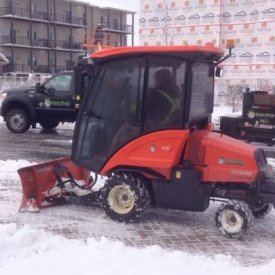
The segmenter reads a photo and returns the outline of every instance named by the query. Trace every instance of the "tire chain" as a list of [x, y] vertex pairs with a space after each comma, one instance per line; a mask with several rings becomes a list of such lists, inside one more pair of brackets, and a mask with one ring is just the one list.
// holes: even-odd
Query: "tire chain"
[[[119, 174], [114, 174], [106, 180], [109, 181], [115, 179], [121, 179], [122, 178], [126, 180], [130, 179], [130, 181], [135, 181], [137, 182], [137, 186], [139, 190], [141, 199], [139, 203], [140, 204], [136, 210], [135, 217], [134, 217], [127, 221], [130, 222], [134, 222], [141, 216], [146, 212], [150, 203], [150, 196], [148, 191], [142, 178], [134, 174], [133, 174], [117, 173]], [[100, 192], [106, 192], [106, 185], [102, 187]], [[99, 196], [102, 198], [102, 195]], [[103, 208], [105, 207], [103, 206], [102, 206]]]
[[[244, 238], [246, 234], [250, 231], [251, 226], [254, 219], [252, 212], [247, 203], [241, 201], [233, 200], [227, 202], [227, 205], [231, 205], [235, 211], [240, 210], [245, 214], [245, 217], [247, 217], [246, 222], [245, 229], [238, 233], [233, 235], [226, 232], [222, 228], [218, 226], [218, 228], [221, 233], [229, 238], [236, 239], [240, 239]], [[222, 204], [219, 208], [217, 212], [217, 213], [222, 210], [225, 205], [226, 204]], [[219, 224], [218, 218], [216, 215], [216, 224]]]

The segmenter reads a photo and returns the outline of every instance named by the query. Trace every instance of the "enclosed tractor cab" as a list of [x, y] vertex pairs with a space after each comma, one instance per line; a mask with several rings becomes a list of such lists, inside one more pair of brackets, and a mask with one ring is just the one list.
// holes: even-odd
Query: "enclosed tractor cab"
[[105, 183], [96, 196], [108, 216], [120, 222], [132, 222], [142, 215], [151, 204], [161, 207], [191, 211], [204, 211], [208, 208], [210, 200], [225, 201], [220, 206], [216, 214], [216, 223], [220, 231], [230, 238], [241, 238], [249, 229], [253, 216], [265, 215], [275, 201], [275, 182], [272, 176], [272, 168], [268, 165], [263, 151], [252, 146], [224, 135], [212, 132], [211, 119], [213, 108], [214, 86], [214, 77], [219, 70], [216, 66], [224, 59], [222, 50], [214, 47], [211, 43], [204, 46], [168, 46], [126, 47], [104, 50], [91, 55], [97, 68], [83, 100], [77, 121], [73, 139], [72, 161], [79, 166], [106, 177]]

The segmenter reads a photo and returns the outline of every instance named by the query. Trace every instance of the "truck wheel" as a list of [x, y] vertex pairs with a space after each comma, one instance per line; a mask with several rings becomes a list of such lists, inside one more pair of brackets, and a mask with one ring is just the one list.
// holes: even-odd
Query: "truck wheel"
[[135, 175], [129, 174], [121, 174], [110, 177], [106, 182], [104, 186], [101, 190], [100, 199], [103, 208], [106, 214], [112, 219], [116, 221], [123, 222], [133, 222], [143, 214], [146, 212], [150, 203], [150, 198], [149, 193], [145, 185], [144, 180], [139, 177]]
[[30, 127], [30, 119], [28, 115], [24, 110], [20, 109], [11, 109], [7, 114], [5, 118], [7, 128], [13, 133], [25, 133]]
[[255, 218], [259, 218], [267, 216], [271, 211], [273, 209], [273, 205], [269, 203], [258, 202], [258, 203], [253, 204], [249, 204], [249, 208], [251, 209], [252, 213]]
[[216, 225], [221, 233], [227, 237], [231, 239], [240, 239], [244, 237], [248, 232], [250, 228], [251, 224], [253, 220], [253, 215], [251, 210], [248, 205], [244, 202], [238, 201], [229, 201], [228, 204], [222, 204], [219, 208], [217, 212], [215, 217]]
[[45, 129], [50, 130], [55, 128], [59, 125], [59, 121], [40, 121], [39, 123], [41, 126], [42, 127]]

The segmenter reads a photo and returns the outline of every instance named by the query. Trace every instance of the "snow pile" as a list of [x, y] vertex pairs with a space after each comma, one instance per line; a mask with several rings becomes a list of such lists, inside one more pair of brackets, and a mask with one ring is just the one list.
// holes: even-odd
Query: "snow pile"
[[232, 107], [224, 105], [220, 105], [218, 106], [214, 106], [212, 117], [212, 122], [214, 125], [214, 130], [219, 131], [220, 129], [220, 117], [223, 116], [228, 116], [233, 117], [231, 116], [236, 116], [236, 117], [241, 115], [241, 111], [234, 113], [232, 113]]
[[274, 274], [275, 266], [275, 261], [260, 267], [246, 267], [240, 266], [237, 262], [226, 256], [217, 255], [213, 258], [193, 255], [177, 251], [167, 251], [157, 246], [140, 249], [127, 247], [123, 243], [119, 242], [111, 241], [105, 238], [98, 240], [93, 239], [79, 240], [70, 240], [25, 226], [19, 230], [13, 223], [6, 225], [0, 225], [0, 233], [1, 237], [0, 242], [0, 274], [16, 275], [21, 274], [35, 275], [38, 273], [41, 275], [58, 275], [62, 274], [71, 275], [79, 274], [84, 275], [96, 274], [105, 275], [112, 275], [117, 274], [121, 275], [150, 274], [167, 275], [168, 273], [175, 274], [186, 274], [190, 275], [197, 274], [209, 274], [214, 275], [218, 274], [229, 275]]
[[16, 172], [19, 168], [24, 167], [31, 165], [33, 164], [25, 160], [10, 160], [6, 161], [0, 160], [0, 168], [1, 166], [0, 173], [0, 179], [15, 180], [19, 180], [19, 177], [17, 173]]

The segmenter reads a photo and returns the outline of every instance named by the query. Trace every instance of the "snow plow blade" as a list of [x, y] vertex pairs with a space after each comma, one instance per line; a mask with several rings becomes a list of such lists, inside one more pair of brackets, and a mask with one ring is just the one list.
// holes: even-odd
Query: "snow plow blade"
[[93, 193], [92, 191], [93, 181], [88, 170], [82, 167], [75, 165], [69, 157], [55, 160], [42, 163], [22, 168], [17, 171], [21, 180], [22, 189], [23, 195], [20, 207], [18, 212], [38, 212], [40, 207], [55, 203], [65, 202], [69, 197], [84, 197]]

